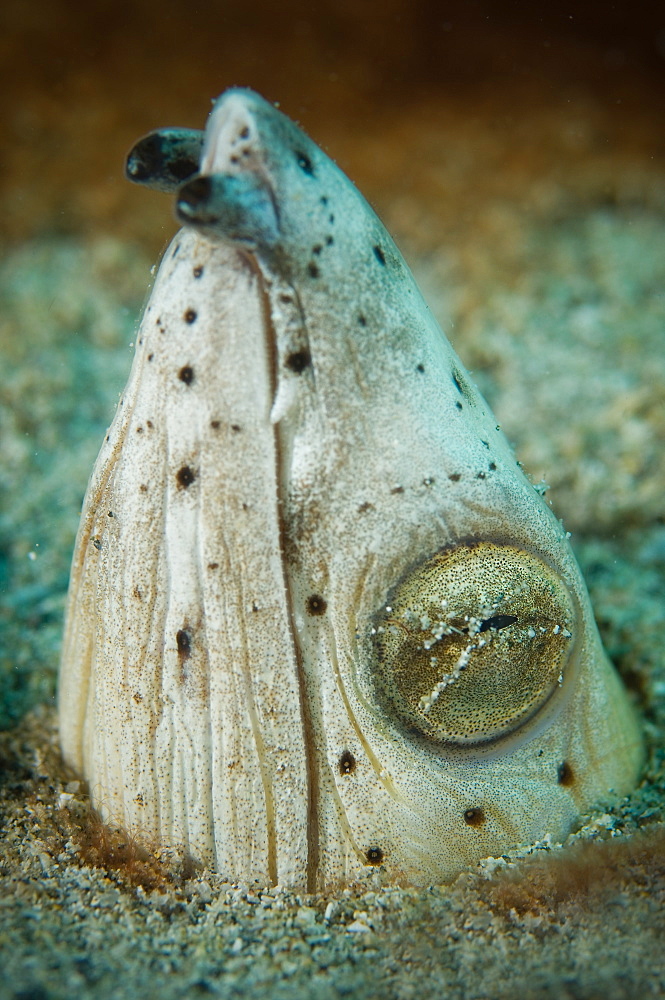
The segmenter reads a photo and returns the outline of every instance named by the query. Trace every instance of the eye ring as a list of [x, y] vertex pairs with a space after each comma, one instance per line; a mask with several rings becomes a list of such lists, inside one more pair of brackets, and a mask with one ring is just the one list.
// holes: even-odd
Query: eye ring
[[442, 550], [409, 571], [391, 592], [383, 608], [374, 618], [371, 631], [374, 687], [386, 713], [414, 733], [443, 744], [462, 747], [490, 743], [513, 733], [542, 711], [568, 678], [578, 627], [578, 604], [559, 574], [540, 556], [513, 545], [482, 541], [459, 544]]

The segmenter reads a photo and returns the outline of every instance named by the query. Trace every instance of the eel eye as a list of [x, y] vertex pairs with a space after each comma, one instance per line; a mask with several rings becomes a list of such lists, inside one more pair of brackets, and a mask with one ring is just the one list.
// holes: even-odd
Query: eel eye
[[396, 587], [374, 623], [373, 638], [376, 656], [376, 683], [380, 696], [403, 723], [438, 741], [466, 745], [492, 740], [511, 733], [538, 712], [562, 683], [574, 643], [576, 607], [566, 586], [552, 568], [539, 557], [512, 546], [481, 542], [444, 549], [409, 573]]

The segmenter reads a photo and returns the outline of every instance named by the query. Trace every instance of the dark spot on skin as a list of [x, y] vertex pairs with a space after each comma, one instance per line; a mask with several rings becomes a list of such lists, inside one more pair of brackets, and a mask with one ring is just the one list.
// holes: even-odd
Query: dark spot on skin
[[177, 244], [174, 249], [172, 257], [175, 258], [178, 254], [180, 250], [181, 246], [180, 244]]
[[241, 432], [242, 429], [240, 425], [236, 424], [232, 424], [231, 427], [232, 432], [237, 433]]
[[193, 274], [194, 278], [199, 279], [203, 275], [204, 271], [204, 267], [202, 265], [198, 265], [193, 268]]
[[141, 426], [137, 426], [136, 430], [138, 434], [139, 433], [143, 433], [143, 427]]
[[383, 251], [379, 245], [373, 246], [373, 251], [376, 258], [380, 265], [385, 266], [386, 264], [386, 259]]
[[463, 817], [466, 824], [473, 827], [479, 827], [485, 822], [485, 815], [483, 809], [479, 807], [475, 807], [465, 810]]
[[110, 435], [107, 435], [105, 438], [105, 442], [108, 442], [110, 439]]
[[214, 570], [218, 568], [219, 564], [216, 562], [212, 562], [208, 564], [208, 569], [210, 570]]
[[311, 363], [311, 356], [309, 351], [305, 349], [294, 352], [287, 356], [285, 362], [285, 366], [294, 373], [299, 374], [303, 372]]
[[425, 477], [423, 480], [423, 485], [424, 485], [428, 487], [432, 486], [435, 482], [434, 478], [432, 477]]
[[189, 632], [184, 628], [177, 631], [176, 635], [176, 639], [178, 655], [181, 665], [190, 658], [191, 652], [191, 637]]
[[161, 317], [158, 317], [155, 321], [155, 325], [158, 325], [158, 327], [161, 323]]
[[196, 480], [196, 472], [188, 466], [181, 467], [176, 475], [177, 484], [179, 489], [186, 489]]
[[359, 324], [363, 327], [367, 327], [367, 322], [366, 318], [363, 314], [359, 314], [358, 319]]
[[378, 847], [371, 847], [367, 849], [365, 856], [367, 863], [371, 865], [379, 865], [382, 863], [384, 856], [383, 851]]
[[497, 467], [495, 463], [494, 462], [490, 462], [489, 467], [489, 471], [496, 471]]
[[290, 304], [294, 301], [293, 300], [292, 296], [285, 294], [281, 294], [279, 297], [279, 301], [285, 304]]
[[460, 394], [463, 394], [463, 389], [462, 384], [459, 378], [454, 371], [452, 375], [452, 380], [457, 389]]
[[305, 154], [301, 152], [297, 152], [296, 154], [298, 166], [307, 176], [314, 176], [314, 170], [313, 165], [309, 157]]
[[320, 596], [315, 594], [308, 597], [306, 603], [307, 612], [313, 616], [319, 616], [324, 614], [327, 607], [327, 602]]
[[448, 476], [449, 480], [453, 482], [458, 482], [462, 476], [458, 473], [453, 473]]
[[488, 449], [490, 447], [487, 441], [481, 439], [481, 444]]
[[210, 427], [215, 430], [219, 429], [220, 425], [220, 421], [216, 419], [210, 421]]
[[146, 423], [148, 429], [153, 429], [154, 425], [153, 424], [150, 420], [147, 420]]
[[456, 401], [456, 408], [461, 411], [463, 409], [463, 405], [460, 401]]
[[239, 134], [239, 138], [243, 139], [244, 140], [248, 139], [250, 134], [249, 128], [245, 125]]
[[328, 235], [326, 238], [326, 245], [331, 246], [333, 245], [334, 241], [334, 239], [332, 235]]
[[335, 220], [335, 218], [334, 214], [330, 214], [328, 218], [328, 220], [330, 224], [334, 224]]
[[558, 767], [557, 772], [557, 783], [563, 786], [569, 786], [574, 784], [575, 779], [573, 770], [567, 761], [563, 761]]
[[92, 543], [97, 550], [101, 550], [102, 548], [102, 542], [100, 538], [96, 536], [92, 538]]
[[190, 308], [185, 311], [183, 318], [187, 324], [192, 324], [196, 321], [197, 317], [197, 313], [194, 309]]
[[425, 369], [423, 364], [418, 364], [416, 367], [416, 371], [421, 374], [425, 372]]
[[260, 610], [258, 603], [255, 601], [254, 602], [253, 600], [251, 609], [254, 614]]
[[486, 473], [483, 471], [481, 471], [477, 473], [476, 478], [481, 479], [485, 479], [486, 477]]
[[361, 504], [358, 508], [358, 513], [364, 513], [375, 509], [372, 503], [366, 501]]
[[319, 255], [321, 254], [323, 248], [321, 244], [316, 244], [316, 245], [312, 247], [312, 253], [318, 256]]
[[356, 759], [350, 751], [344, 751], [339, 759], [339, 772], [341, 776], [353, 774], [356, 767]]
[[112, 511], [108, 511], [108, 517], [114, 518], [114, 513]]
[[140, 492], [146, 493], [148, 490], [148, 488], [146, 484], [141, 484], [139, 488], [140, 490]]
[[320, 201], [322, 205], [327, 206], [329, 201], [328, 197], [326, 196], [321, 196]]
[[138, 586], [134, 586], [133, 589], [133, 595], [138, 601], [142, 600], [142, 594]]
[[391, 494], [403, 494], [404, 492], [404, 487], [402, 486], [396, 486], [391, 489]]
[[147, 358], [148, 362], [150, 362], [153, 360], [154, 356], [154, 354], [150, 353]]
[[320, 275], [320, 271], [318, 267], [314, 262], [309, 262], [307, 270], [310, 277], [314, 278], [318, 278]]
[[191, 385], [195, 377], [193, 368], [190, 366], [183, 366], [178, 373], [178, 377], [181, 381], [187, 385]]

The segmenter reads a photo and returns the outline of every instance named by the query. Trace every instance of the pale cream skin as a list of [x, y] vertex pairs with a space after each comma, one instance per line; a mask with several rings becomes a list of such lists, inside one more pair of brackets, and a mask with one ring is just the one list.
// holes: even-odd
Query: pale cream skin
[[[177, 193], [178, 216], [186, 223], [164, 256], [140, 329], [132, 373], [88, 487], [72, 570], [59, 693], [61, 741], [65, 758], [84, 777], [103, 816], [154, 842], [182, 847], [230, 879], [313, 889], [346, 885], [370, 865], [382, 864], [387, 878], [417, 885], [446, 881], [482, 858], [545, 837], [562, 838], [595, 801], [633, 789], [643, 755], [638, 725], [620, 681], [603, 653], [582, 578], [561, 525], [520, 470], [491, 413], [430, 313], [392, 240], [354, 187], [312, 141], [263, 99], [248, 91], [230, 91], [216, 102], [205, 133], [200, 170], [210, 181], [191, 179]], [[170, 189], [169, 137], [139, 181]], [[180, 147], [199, 153], [196, 133], [183, 133]]]

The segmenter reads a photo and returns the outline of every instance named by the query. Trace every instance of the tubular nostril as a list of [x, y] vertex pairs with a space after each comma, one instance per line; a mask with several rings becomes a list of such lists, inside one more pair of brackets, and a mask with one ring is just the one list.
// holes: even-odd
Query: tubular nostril
[[208, 200], [211, 194], [212, 188], [212, 183], [210, 177], [206, 176], [200, 176], [191, 180], [182, 186], [178, 193], [178, 208], [185, 211], [195, 209]]
[[125, 162], [125, 175], [130, 181], [169, 193], [174, 192], [183, 181], [197, 174], [204, 134], [194, 129], [159, 129], [141, 138], [130, 151]]
[[126, 176], [133, 181], [145, 181], [153, 175], [160, 165], [160, 143], [154, 135], [150, 135], [140, 140], [128, 154], [125, 167]]

